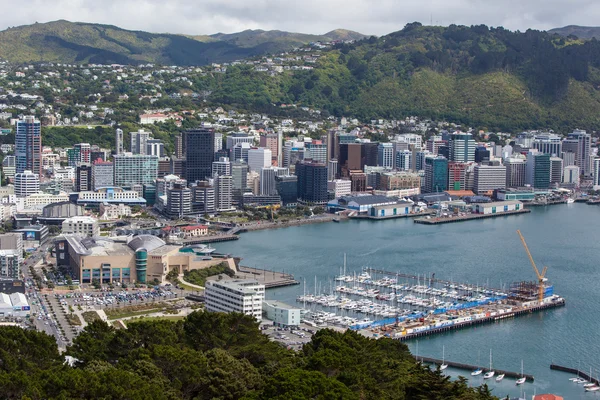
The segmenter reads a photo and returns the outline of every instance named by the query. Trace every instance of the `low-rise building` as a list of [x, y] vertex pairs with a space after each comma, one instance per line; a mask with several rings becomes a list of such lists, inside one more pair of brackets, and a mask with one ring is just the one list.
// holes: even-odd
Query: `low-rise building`
[[294, 307], [278, 301], [272, 300], [266, 300], [262, 302], [263, 312], [267, 319], [272, 320], [274, 325], [284, 327], [296, 327], [300, 324], [302, 308]]
[[80, 192], [77, 196], [76, 201], [77, 204], [82, 205], [99, 206], [104, 203], [111, 204], [140, 205], [140, 206], [146, 206], [146, 201], [136, 190], [125, 190], [119, 187], [107, 187], [105, 188], [101, 188], [95, 191]]
[[0, 250], [0, 278], [18, 279], [20, 274], [21, 261], [22, 257], [22, 251], [20, 255], [18, 250]]
[[131, 207], [123, 204], [115, 204], [101, 203], [99, 210], [100, 214], [100, 218], [104, 220], [111, 220], [118, 219], [124, 217], [128, 217], [132, 215]]
[[262, 304], [265, 298], [265, 286], [254, 280], [237, 280], [207, 281], [205, 289], [205, 294], [206, 310], [212, 312], [237, 312], [252, 316], [258, 320], [262, 319]]
[[352, 190], [352, 183], [350, 180], [346, 180], [336, 179], [337, 180], [328, 181], [327, 186], [328, 184], [328, 191], [333, 193], [334, 198], [338, 198], [350, 195]]
[[181, 228], [181, 230], [186, 238], [192, 238], [196, 237], [205, 236], [208, 234], [208, 226], [204, 225], [193, 225], [191, 226], [186, 226]]
[[13, 294], [0, 293], [0, 317], [25, 318], [29, 316], [30, 312], [30, 306], [25, 295], [22, 293], [11, 293]]
[[394, 204], [383, 205], [377, 206], [373, 206], [369, 211], [368, 215], [375, 218], [387, 218], [411, 214], [413, 211], [413, 203], [409, 202], [401, 201]]
[[22, 228], [18, 229], [13, 232], [22, 234], [23, 241], [24, 250], [36, 248], [40, 246], [47, 239], [49, 232], [48, 226], [42, 225], [27, 225]]
[[504, 201], [500, 202], [478, 203], [471, 205], [473, 213], [480, 214], [492, 214], [504, 212], [514, 211], [518, 211], [523, 209], [523, 204], [519, 201]]
[[62, 224], [62, 234], [78, 234], [84, 236], [92, 237], [100, 235], [100, 231], [98, 222], [95, 218], [87, 216], [79, 216], [65, 219]]

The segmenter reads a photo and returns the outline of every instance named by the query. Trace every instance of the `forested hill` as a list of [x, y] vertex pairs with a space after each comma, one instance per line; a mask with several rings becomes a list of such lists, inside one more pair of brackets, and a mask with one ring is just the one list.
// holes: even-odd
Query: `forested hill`
[[411, 114], [460, 122], [483, 128], [498, 130], [513, 130], [547, 127], [562, 131], [578, 127], [593, 130], [600, 126], [600, 42], [567, 38], [538, 31], [514, 32], [501, 28], [489, 28], [485, 26], [463, 26], [435, 27], [412, 23], [402, 30], [379, 38], [371, 37], [324, 53], [312, 71], [304, 71], [269, 77], [242, 67], [229, 69], [227, 75], [217, 77], [208, 85], [215, 89], [213, 99], [228, 103], [263, 105], [281, 102], [320, 107], [335, 115], [354, 115], [364, 119], [403, 117]]

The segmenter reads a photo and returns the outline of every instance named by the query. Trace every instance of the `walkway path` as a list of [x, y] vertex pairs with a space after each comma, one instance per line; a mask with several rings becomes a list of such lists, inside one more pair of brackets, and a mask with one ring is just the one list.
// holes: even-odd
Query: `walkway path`
[[185, 285], [193, 288], [199, 290], [205, 290], [205, 288], [201, 286], [190, 283], [184, 280], [183, 276], [185, 275], [181, 274], [178, 277], [178, 279], [181, 283]]

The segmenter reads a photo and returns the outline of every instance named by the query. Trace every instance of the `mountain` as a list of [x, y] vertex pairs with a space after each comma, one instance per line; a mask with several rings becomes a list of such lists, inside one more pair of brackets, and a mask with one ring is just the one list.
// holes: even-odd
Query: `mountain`
[[0, 32], [0, 58], [17, 63], [45, 61], [73, 63], [115, 63], [126, 64], [155, 63], [167, 65], [205, 65], [214, 62], [225, 62], [268, 53], [274, 51], [283, 51], [314, 40], [336, 40], [343, 37], [354, 38], [364, 37], [356, 32], [339, 30], [330, 32], [330, 36], [317, 36], [275, 31], [246, 31], [235, 34], [218, 34], [210, 36], [191, 36], [168, 34], [157, 34], [140, 31], [131, 31], [108, 25], [72, 22], [60, 20], [52, 22], [15, 27]]
[[206, 77], [205, 87], [213, 88], [211, 99], [216, 102], [274, 110], [272, 104], [294, 104], [319, 108], [337, 116], [356, 116], [364, 120], [380, 118], [403, 118], [410, 115], [447, 120], [489, 130], [516, 132], [523, 129], [548, 128], [561, 132], [576, 128], [597, 130], [600, 123], [600, 42], [564, 38], [541, 31], [512, 32], [503, 28], [489, 28], [483, 25], [470, 27], [452, 25], [448, 27], [427, 26], [412, 22], [402, 30], [378, 38], [372, 37], [349, 44], [342, 44], [321, 56], [312, 70], [284, 73], [272, 76], [252, 70], [245, 66], [237, 66], [218, 77]]
[[551, 34], [557, 34], [561, 36], [566, 37], [572, 35], [576, 36], [581, 39], [590, 39], [593, 37], [600, 39], [600, 27], [590, 27], [574, 25], [571, 25], [560, 28], [555, 28], [547, 31]]

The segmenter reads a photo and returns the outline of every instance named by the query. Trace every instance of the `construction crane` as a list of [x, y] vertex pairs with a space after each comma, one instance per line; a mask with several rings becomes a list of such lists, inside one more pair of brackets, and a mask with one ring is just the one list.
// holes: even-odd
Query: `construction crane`
[[544, 267], [541, 274], [535, 263], [524, 238], [519, 229], [517, 232], [520, 238], [538, 279], [538, 300], [540, 303], [543, 301], [545, 292], [545, 287], [544, 283], [548, 280], [544, 277], [547, 271], [547, 266]]

